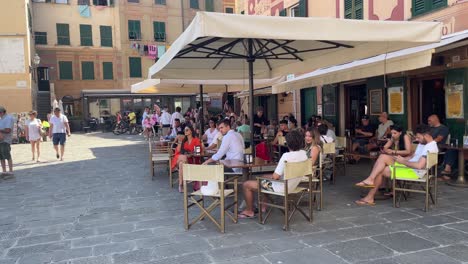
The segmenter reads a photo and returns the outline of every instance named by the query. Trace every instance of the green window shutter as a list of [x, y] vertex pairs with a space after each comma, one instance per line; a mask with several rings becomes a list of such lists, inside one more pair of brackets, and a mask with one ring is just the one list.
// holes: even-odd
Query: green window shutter
[[360, 20], [364, 19], [363, 12], [363, 0], [354, 0], [354, 19], [360, 19]]
[[70, 45], [69, 24], [56, 24], [57, 38], [57, 44], [60, 45]]
[[47, 43], [47, 32], [34, 32], [35, 44], [39, 44], [46, 45]]
[[307, 6], [306, 1], [308, 0], [300, 0], [299, 3], [298, 8], [299, 12], [298, 17], [307, 17]]
[[92, 28], [91, 25], [86, 25], [80, 24], [80, 40], [81, 46], [93, 46], [92, 32]]
[[166, 5], [166, 0], [155, 0], [155, 4], [160, 5]]
[[141, 25], [139, 20], [128, 20], [128, 25], [129, 39], [134, 40], [140, 40], [141, 38]]
[[345, 0], [344, 3], [344, 17], [347, 19], [352, 19], [353, 17], [353, 0]]
[[199, 9], [199, 1], [197, 0], [190, 0], [190, 8], [195, 9]]
[[81, 64], [82, 68], [82, 80], [93, 80], [95, 79], [94, 72], [94, 63], [92, 62], [87, 61], [83, 61]]
[[129, 57], [129, 67], [130, 77], [133, 78], [140, 78], [142, 77], [142, 73], [141, 58], [137, 57]]
[[288, 10], [284, 9], [279, 12], [279, 16], [281, 16], [286, 17], [287, 15], [287, 11]]
[[112, 80], [114, 79], [113, 74], [113, 63], [111, 62], [103, 62], [103, 79], [106, 80]]
[[165, 22], [154, 21], [153, 23], [154, 35], [154, 40], [160, 42], [165, 42], [166, 40], [166, 29]]
[[72, 62], [70, 61], [59, 61], [59, 76], [60, 80], [73, 80], [73, 71]]
[[100, 26], [101, 45], [103, 47], [111, 47], [113, 46], [112, 35], [112, 27], [110, 26]]
[[447, 5], [447, 0], [432, 0], [432, 10], [438, 9], [444, 7], [448, 6]]
[[228, 6], [225, 10], [225, 13], [233, 14], [234, 12], [233, 8], [229, 7]]
[[206, 11], [210, 12], [214, 12], [214, 4], [213, 0], [205, 0], [205, 7]]

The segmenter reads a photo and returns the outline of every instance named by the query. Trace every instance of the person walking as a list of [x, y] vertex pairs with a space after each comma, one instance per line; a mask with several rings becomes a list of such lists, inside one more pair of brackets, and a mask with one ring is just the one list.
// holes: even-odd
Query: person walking
[[[51, 126], [49, 130], [49, 137], [52, 139], [54, 148], [56, 152], [56, 158], [62, 160], [63, 162], [63, 158], [65, 149], [66, 136], [70, 137], [71, 136], [69, 124], [68, 119], [65, 115], [61, 114], [60, 108], [54, 108], [54, 115], [50, 119], [50, 124]], [[59, 144], [60, 146], [60, 155], [59, 152]]]
[[[40, 162], [40, 145], [41, 139], [42, 125], [41, 120], [37, 119], [37, 113], [36, 111], [32, 111], [28, 114], [30, 119], [26, 121], [25, 131], [26, 133], [26, 139], [31, 143], [32, 159], [33, 161]], [[35, 154], [37, 151], [37, 157]]]
[[[2, 168], [2, 177], [4, 178], [13, 176], [13, 164], [11, 155], [11, 151], [12, 135], [13, 127], [15, 122], [13, 117], [11, 115], [7, 115], [6, 110], [3, 106], [0, 106], [0, 160]], [[9, 172], [7, 172], [6, 167], [6, 161], [8, 162]]]

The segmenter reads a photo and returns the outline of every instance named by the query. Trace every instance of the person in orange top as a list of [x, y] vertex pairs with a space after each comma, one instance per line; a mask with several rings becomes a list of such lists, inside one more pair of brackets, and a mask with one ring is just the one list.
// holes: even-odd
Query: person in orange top
[[189, 158], [187, 154], [193, 153], [196, 147], [199, 147], [202, 153], [202, 144], [200, 140], [196, 135], [194, 128], [190, 126], [186, 126], [184, 130], [185, 137], [184, 137], [183, 141], [179, 143], [172, 161], [173, 167], [178, 166], [179, 170], [179, 192], [183, 192], [183, 186], [182, 188], [183, 180], [183, 164], [188, 163], [200, 163], [200, 158], [195, 157]]

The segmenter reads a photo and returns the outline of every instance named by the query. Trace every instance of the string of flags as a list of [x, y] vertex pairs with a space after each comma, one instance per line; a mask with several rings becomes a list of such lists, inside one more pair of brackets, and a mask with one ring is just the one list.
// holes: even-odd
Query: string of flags
[[135, 42], [130, 43], [130, 48], [137, 51], [138, 52], [140, 56], [146, 56], [151, 59], [154, 60], [158, 59], [163, 56], [166, 51], [170, 46], [162, 45], [145, 45]]

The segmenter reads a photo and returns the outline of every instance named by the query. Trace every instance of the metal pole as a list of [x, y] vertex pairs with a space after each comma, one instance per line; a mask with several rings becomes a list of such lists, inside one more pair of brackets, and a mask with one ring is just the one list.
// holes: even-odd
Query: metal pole
[[249, 96], [250, 118], [250, 127], [251, 131], [250, 136], [250, 145], [252, 153], [252, 156], [255, 157], [254, 135], [254, 116], [255, 112], [254, 111], [254, 81], [253, 64], [255, 60], [255, 58], [253, 55], [253, 41], [252, 39], [248, 39], [248, 46], [247, 44], [248, 50], [248, 56], [247, 63], [248, 61], [249, 81]]
[[203, 102], [204, 104], [203, 95], [203, 85], [201, 84], [199, 85], [200, 91], [200, 107], [201, 105], [200, 111], [198, 117], [199, 115], [200, 123], [200, 133], [199, 137], [201, 138], [204, 134], [204, 107]]

